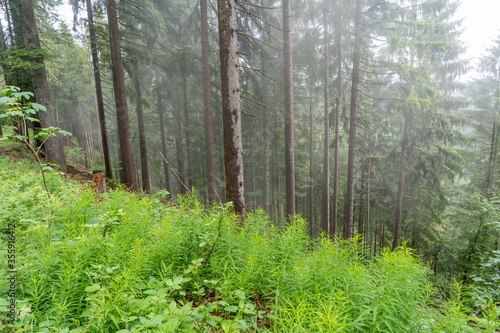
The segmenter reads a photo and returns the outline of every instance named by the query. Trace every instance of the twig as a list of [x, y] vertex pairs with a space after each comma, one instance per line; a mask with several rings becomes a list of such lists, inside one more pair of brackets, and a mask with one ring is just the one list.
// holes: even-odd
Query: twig
[[176, 173], [170, 164], [161, 152], [159, 152], [159, 153], [167, 165], [170, 169], [173, 174], [178, 181], [184, 188], [187, 192], [191, 194], [191, 192], [187, 187], [181, 180]]
[[[475, 313], [476, 316], [487, 310], [492, 306], [489, 305], [483, 309], [481, 309], [476, 312]], [[495, 303], [497, 304], [493, 304], [496, 306], [500, 306], [500, 303]]]

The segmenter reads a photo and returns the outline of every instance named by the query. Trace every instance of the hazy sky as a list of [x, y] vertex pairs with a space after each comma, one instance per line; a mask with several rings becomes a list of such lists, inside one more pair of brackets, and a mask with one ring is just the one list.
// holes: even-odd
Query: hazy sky
[[[500, 35], [500, 0], [461, 0], [461, 5], [457, 11], [456, 17], [464, 19], [462, 26], [464, 30], [462, 34], [462, 40], [468, 48], [466, 55], [467, 58], [474, 58], [484, 54], [487, 48], [492, 45], [491, 41]], [[475, 75], [471, 73], [471, 76]]]

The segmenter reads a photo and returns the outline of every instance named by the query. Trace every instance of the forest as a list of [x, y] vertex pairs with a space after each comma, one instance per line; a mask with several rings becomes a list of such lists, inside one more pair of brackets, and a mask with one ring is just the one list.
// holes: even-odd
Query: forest
[[[0, 331], [12, 332], [500, 332], [500, 198], [497, 185], [500, 93], [500, 35], [476, 62], [466, 58], [460, 35], [464, 27], [455, 14], [461, 2], [453, 0], [198, 0], [144, 0], [68, 1], [63, 12], [60, 0], [4, 0], [0, 6], [0, 79], [3, 89], [0, 95], [0, 217], [1, 234]], [[92, 174], [103, 174], [108, 187], [104, 192], [92, 190]], [[16, 272], [11, 285], [10, 250], [15, 248]], [[15, 304], [15, 321], [9, 322], [9, 304]], [[474, 79], [463, 80], [470, 71], [480, 73]]]

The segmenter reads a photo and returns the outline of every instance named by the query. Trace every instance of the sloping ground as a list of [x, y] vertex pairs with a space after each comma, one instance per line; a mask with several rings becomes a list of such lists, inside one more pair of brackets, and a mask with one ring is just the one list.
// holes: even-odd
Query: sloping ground
[[[375, 261], [366, 261], [360, 242], [332, 242], [326, 239], [310, 241], [300, 218], [282, 230], [276, 230], [263, 213], [250, 214], [243, 227], [239, 227], [237, 218], [228, 211], [228, 207], [213, 207], [208, 210], [193, 197], [178, 198], [171, 204], [159, 196], [141, 197], [118, 189], [98, 195], [93, 189], [52, 172], [46, 174], [51, 198], [49, 202], [35, 165], [30, 160], [5, 154], [0, 159], [0, 210], [1, 236], [0, 269], [3, 277], [0, 281], [0, 332], [323, 332], [494, 332], [498, 325], [490, 315], [471, 323], [457, 291], [453, 299], [438, 308], [430, 305], [435, 292], [427, 283], [427, 271], [409, 249], [402, 248], [392, 253], [386, 250]], [[16, 320], [11, 328], [3, 326], [9, 318], [12, 287], [15, 286]], [[6, 279], [12, 276], [7, 255], [15, 255], [15, 283]], [[8, 253], [9, 244], [15, 244], [15, 254]]]

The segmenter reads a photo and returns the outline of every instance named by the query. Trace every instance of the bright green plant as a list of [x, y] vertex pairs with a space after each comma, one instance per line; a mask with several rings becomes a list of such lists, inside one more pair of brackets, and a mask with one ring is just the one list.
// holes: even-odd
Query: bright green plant
[[40, 151], [43, 145], [48, 138], [56, 136], [58, 133], [64, 136], [72, 134], [68, 132], [56, 127], [41, 128], [39, 132], [34, 135], [34, 139], [40, 140], [42, 142], [37, 149], [34, 144], [30, 139], [28, 133], [28, 121], [33, 122], [39, 122], [36, 116], [39, 111], [46, 112], [47, 110], [43, 105], [29, 101], [35, 95], [30, 92], [22, 92], [19, 87], [7, 86], [0, 93], [0, 106], [6, 107], [0, 115], [0, 119], [6, 118], [17, 125], [11, 136], [2, 136], [0, 140], [5, 140], [13, 138], [26, 144], [26, 145], [33, 154], [39, 166], [48, 198], [51, 199], [50, 194], [45, 177], [44, 171], [52, 169], [48, 164], [42, 162], [40, 155]]

